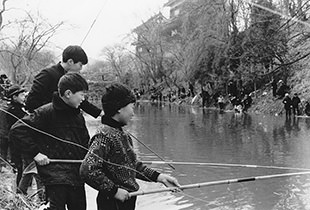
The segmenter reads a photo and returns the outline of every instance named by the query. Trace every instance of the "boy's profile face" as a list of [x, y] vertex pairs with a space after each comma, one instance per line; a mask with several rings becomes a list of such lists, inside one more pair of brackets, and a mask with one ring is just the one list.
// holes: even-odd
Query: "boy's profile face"
[[78, 108], [83, 101], [85, 100], [86, 92], [84, 91], [79, 91], [75, 93], [74, 92], [73, 94], [71, 90], [66, 90], [64, 94], [65, 103], [74, 108]]
[[67, 62], [68, 66], [68, 72], [73, 72], [77, 73], [81, 71], [83, 66], [82, 62], [78, 61], [80, 62], [73, 63], [75, 62], [71, 59], [70, 58]]
[[127, 125], [131, 120], [134, 115], [134, 103], [129, 103], [127, 106], [123, 107], [119, 110], [118, 117], [118, 119], [117, 119], [119, 122], [124, 124]]
[[22, 92], [18, 94], [13, 96], [12, 98], [14, 102], [15, 101], [17, 103], [24, 104], [25, 102], [26, 96], [26, 92]]

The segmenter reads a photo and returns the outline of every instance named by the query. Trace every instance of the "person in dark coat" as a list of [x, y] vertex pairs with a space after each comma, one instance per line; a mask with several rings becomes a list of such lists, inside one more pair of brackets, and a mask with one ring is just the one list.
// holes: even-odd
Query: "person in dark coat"
[[305, 105], [305, 107], [304, 111], [307, 116], [310, 116], [310, 103], [307, 101]]
[[278, 98], [281, 99], [286, 96], [284, 95], [289, 92], [289, 87], [281, 80], [280, 79], [278, 83], [279, 85], [277, 92]]
[[[62, 61], [55, 65], [45, 69], [35, 76], [34, 81], [26, 101], [26, 108], [29, 112], [33, 112], [37, 108], [52, 101], [54, 91], [58, 92], [57, 91], [57, 85], [60, 77], [69, 72], [79, 72], [82, 68], [82, 66], [88, 63], [88, 59], [86, 54], [83, 49], [79, 46], [69, 46], [62, 52]], [[100, 115], [101, 116], [105, 113], [90, 103], [85, 99], [81, 104], [81, 109], [92, 116], [96, 118]]]
[[273, 78], [271, 83], [272, 89], [273, 97], [276, 97], [277, 95], [277, 83], [275, 79]]
[[134, 114], [133, 110], [136, 99], [130, 89], [124, 85], [119, 83], [114, 83], [107, 87], [102, 97], [102, 105], [106, 115], [102, 119], [102, 125], [98, 128], [98, 132], [92, 138], [90, 148], [80, 167], [80, 172], [82, 177], [86, 183], [98, 191], [97, 202], [97, 210], [135, 210], [136, 197], [130, 197], [129, 192], [137, 191], [139, 188], [136, 178], [146, 181], [160, 182], [168, 186], [172, 186], [179, 187], [178, 181], [173, 177], [158, 172], [148, 167], [138, 160], [133, 147], [131, 136], [123, 130], [123, 126], [127, 125], [130, 121]]
[[[8, 100], [9, 98], [9, 103], [4, 106], [0, 111], [0, 150], [1, 158], [6, 161], [14, 165], [18, 172], [17, 177], [17, 185], [18, 185], [22, 172], [22, 163], [21, 158], [19, 154], [9, 143], [9, 131], [11, 127], [17, 120], [22, 118], [27, 114], [24, 109], [24, 105], [26, 94], [26, 89], [25, 89], [18, 85], [12, 85], [7, 91], [6, 96]], [[0, 165], [5, 166], [5, 163]]]
[[19, 145], [23, 153], [34, 159], [38, 169], [38, 173], [46, 189], [46, 195], [50, 204], [49, 210], [64, 209], [66, 205], [68, 210], [86, 210], [86, 200], [84, 184], [79, 174], [79, 164], [65, 163], [53, 163], [49, 159], [56, 159], [65, 160], [69, 159], [78, 160], [82, 160], [86, 154], [89, 140], [89, 135], [82, 112], [79, 107], [82, 102], [85, 98], [85, 93], [88, 89], [88, 85], [84, 78], [77, 73], [68, 73], [61, 77], [58, 84], [59, 91], [53, 95], [52, 102], [35, 109], [33, 113], [14, 124], [10, 131], [10, 138], [14, 140], [16, 145]]
[[291, 117], [292, 101], [288, 93], [286, 93], [282, 102], [283, 102], [285, 111], [286, 113], [286, 118], [291, 118]]
[[194, 90], [194, 86], [190, 81], [188, 84], [190, 97], [194, 97], [195, 95]]
[[202, 86], [201, 89], [201, 93], [200, 93], [202, 100], [202, 106], [203, 108], [209, 105], [209, 101], [210, 97], [209, 91], [208, 93], [209, 87], [211, 85], [206, 84]]
[[301, 102], [300, 98], [299, 98], [297, 93], [295, 93], [292, 99], [292, 105], [293, 115], [297, 116], [298, 115], [300, 114], [299, 107], [299, 105]]
[[246, 94], [245, 97], [242, 102], [243, 104], [243, 112], [247, 112], [250, 107], [251, 107], [253, 100], [251, 96], [251, 94]]

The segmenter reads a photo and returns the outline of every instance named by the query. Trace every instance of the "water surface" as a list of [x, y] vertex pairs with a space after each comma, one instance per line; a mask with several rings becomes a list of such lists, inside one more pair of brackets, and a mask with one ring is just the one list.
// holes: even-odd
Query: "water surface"
[[[287, 121], [283, 116], [278, 117], [250, 114], [237, 115], [232, 112], [221, 113], [213, 109], [203, 109], [196, 107], [162, 104], [139, 103], [135, 111], [136, 115], [130, 125], [125, 129], [167, 161], [246, 164], [289, 167], [294, 168], [310, 168], [310, 118], [293, 118]], [[238, 209], [242, 210], [297, 209], [310, 209], [310, 175], [288, 177], [206, 187], [197, 189], [186, 190], [182, 193], [170, 193], [170, 192], [139, 196], [136, 210], [173, 210], [186, 209], [203, 210], [208, 209], [219, 210]], [[193, 165], [174, 165], [175, 171], [167, 165], [154, 165], [149, 165], [161, 172], [170, 174], [177, 177], [181, 185], [246, 177], [252, 177], [293, 172], [300, 172], [300, 170], [294, 170], [240, 167], [216, 167]], [[142, 160], [160, 160], [156, 155], [134, 139], [134, 144], [137, 152]], [[95, 200], [96, 192], [88, 189], [89, 209], [95, 209]], [[141, 182], [141, 189], [154, 189], [163, 187], [159, 184]], [[98, 121], [88, 120], [88, 125], [91, 134], [95, 131]]]

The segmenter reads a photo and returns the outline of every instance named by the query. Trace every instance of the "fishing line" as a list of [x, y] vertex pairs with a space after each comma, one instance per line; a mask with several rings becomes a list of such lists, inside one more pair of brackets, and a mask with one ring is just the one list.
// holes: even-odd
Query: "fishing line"
[[131, 136], [146, 148], [151, 152], [157, 156], [158, 158], [167, 163], [167, 165], [168, 165], [173, 169], [175, 170], [175, 167], [168, 162], [166, 162], [164, 158], [163, 158], [149, 147], [141, 141], [135, 136], [129, 132], [127, 130], [127, 133]]
[[306, 22], [299, 20], [297, 18], [286, 15], [271, 9], [261, 5], [254, 3], [250, 1], [245, 1], [250, 4], [251, 4], [251, 5], [267, 11], [280, 16], [285, 18], [289, 20], [292, 20], [299, 23], [304, 25], [310, 28], [310, 24]]
[[258, 165], [240, 164], [219, 163], [215, 163], [199, 162], [174, 162], [170, 161], [166, 162], [162, 161], [142, 161], [143, 163], [148, 164], [165, 164], [170, 163], [176, 165], [194, 165], [205, 166], [209, 166], [214, 167], [212, 166], [229, 167], [238, 167], [255, 168], [259, 168], [276, 169], [291, 170], [295, 170], [310, 171], [310, 169], [306, 168], [285, 167], [279, 166], [270, 166]]
[[99, 16], [103, 10], [105, 5], [107, 2], [107, 0], [106, 0], [103, 5], [102, 7], [95, 18], [86, 34], [83, 39], [80, 45], [81, 47], [88, 36], [93, 27]]
[[0, 156], [0, 160], [4, 162], [4, 163], [10, 167], [10, 170], [13, 170], [14, 168], [9, 162]]

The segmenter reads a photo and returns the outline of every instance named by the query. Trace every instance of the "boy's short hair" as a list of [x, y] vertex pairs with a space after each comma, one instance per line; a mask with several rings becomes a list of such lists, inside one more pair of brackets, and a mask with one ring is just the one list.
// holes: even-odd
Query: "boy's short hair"
[[84, 65], [88, 63], [88, 58], [85, 52], [80, 46], [75, 45], [71, 45], [64, 49], [64, 50], [62, 54], [62, 60], [63, 62], [67, 62], [70, 58], [71, 59], [75, 62], [74, 63], [80, 62]]
[[86, 81], [80, 74], [76, 73], [67, 73], [61, 77], [58, 83], [58, 91], [61, 96], [63, 96], [65, 91], [68, 90], [69, 90], [73, 93], [75, 93], [79, 91], [88, 91], [88, 85]]
[[135, 103], [136, 99], [133, 93], [126, 85], [119, 83], [112, 83], [106, 87], [101, 99], [102, 105], [102, 107], [105, 113], [105, 115], [111, 117], [115, 115], [118, 111], [120, 109], [126, 106], [130, 103]]

